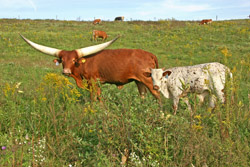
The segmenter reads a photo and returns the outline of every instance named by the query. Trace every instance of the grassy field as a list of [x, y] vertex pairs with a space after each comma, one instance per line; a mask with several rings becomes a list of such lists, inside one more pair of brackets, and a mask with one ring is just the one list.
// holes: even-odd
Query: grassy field
[[[210, 25], [198, 25], [198, 22], [170, 21], [144, 22], [104, 22], [100, 25], [95, 26], [88, 22], [41, 20], [11, 20], [1, 19], [0, 24], [0, 69], [1, 73], [0, 82], [0, 166], [122, 166], [121, 162], [126, 162], [125, 166], [154, 166], [193, 166], [197, 167], [205, 165], [209, 166], [250, 166], [250, 76], [250, 20], [215, 21]], [[161, 109], [152, 95], [148, 94], [144, 100], [140, 98], [135, 83], [126, 84], [122, 90], [118, 90], [116, 86], [107, 84], [102, 86], [103, 106], [98, 102], [91, 102], [88, 89], [79, 89], [72, 78], [67, 78], [61, 74], [62, 67], [54, 64], [53, 57], [42, 54], [29, 46], [20, 38], [19, 33], [31, 40], [40, 44], [60, 49], [71, 50], [99, 43], [91, 41], [93, 29], [107, 31], [110, 40], [120, 34], [121, 38], [109, 47], [113, 49], [120, 48], [139, 48], [151, 52], [157, 56], [160, 67], [170, 67], [199, 64], [216, 61], [227, 65], [233, 73], [233, 84], [226, 84], [226, 103], [217, 105], [213, 111], [207, 107], [206, 103], [200, 106], [195, 95], [187, 96], [194, 110], [191, 114], [182, 100], [177, 114], [173, 116], [172, 101], [163, 97], [163, 105]]]

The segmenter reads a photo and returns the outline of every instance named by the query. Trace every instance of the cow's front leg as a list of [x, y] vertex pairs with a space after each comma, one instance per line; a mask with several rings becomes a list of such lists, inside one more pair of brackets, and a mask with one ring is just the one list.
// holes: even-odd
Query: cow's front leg
[[97, 91], [97, 97], [100, 102], [102, 102], [101, 97], [101, 88], [98, 86], [96, 87]]
[[84, 89], [85, 88], [82, 83], [82, 78], [80, 76], [78, 77], [74, 75], [71, 74], [70, 77], [73, 77], [75, 79], [76, 83], [79, 88], [83, 88]]
[[92, 80], [88, 82], [88, 87], [90, 91], [90, 96], [92, 101], [96, 101], [97, 98], [101, 103], [101, 96], [100, 98], [101, 94], [101, 88], [97, 85], [96, 81]]

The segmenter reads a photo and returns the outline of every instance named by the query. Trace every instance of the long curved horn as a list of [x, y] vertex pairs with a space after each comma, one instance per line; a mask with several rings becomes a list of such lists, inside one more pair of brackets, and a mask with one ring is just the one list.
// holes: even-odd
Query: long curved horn
[[110, 45], [117, 40], [120, 36], [120, 35], [118, 36], [114, 39], [108, 42], [107, 42], [100, 44], [92, 46], [79, 49], [76, 49], [77, 52], [79, 56], [79, 58], [81, 57], [90, 55], [98, 52], [104, 49]]
[[24, 40], [26, 42], [31, 46], [39, 51], [43, 53], [57, 57], [58, 57], [59, 53], [61, 50], [45, 46], [37, 44], [29, 40], [23, 36], [24, 35], [19, 34]]

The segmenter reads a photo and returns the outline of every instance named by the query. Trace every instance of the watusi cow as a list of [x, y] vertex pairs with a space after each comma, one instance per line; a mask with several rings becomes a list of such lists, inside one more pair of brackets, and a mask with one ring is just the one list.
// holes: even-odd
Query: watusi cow
[[124, 21], [124, 16], [119, 16], [121, 17], [116, 17], [114, 21]]
[[95, 19], [93, 22], [94, 25], [99, 24], [101, 23], [101, 19]]
[[97, 41], [98, 38], [102, 38], [102, 41], [106, 40], [108, 36], [106, 33], [107, 32], [97, 30], [93, 30], [93, 40]]
[[[149, 52], [139, 49], [110, 49], [102, 50], [114, 42], [118, 37], [111, 41], [101, 44], [80, 49], [69, 51], [52, 48], [35, 43], [27, 39], [21, 35], [22, 38], [31, 46], [41, 52], [58, 58], [53, 61], [57, 63], [62, 63], [63, 67], [62, 73], [67, 76], [74, 78], [78, 87], [83, 88], [82, 79], [87, 79], [88, 87], [95, 86], [96, 94], [99, 100], [100, 100], [101, 89], [97, 84], [93, 84], [92, 81], [98, 81], [103, 84], [105, 83], [114, 84], [119, 88], [122, 88], [123, 85], [133, 81], [135, 81], [141, 96], [143, 99], [148, 87], [148, 89], [155, 97], [160, 100], [160, 93], [153, 89], [153, 85], [151, 77], [145, 77], [143, 74], [143, 69], [158, 68], [158, 61], [155, 55]], [[91, 92], [91, 99], [96, 99], [96, 96], [93, 98], [93, 94]]]
[[203, 19], [200, 23], [200, 25], [209, 24], [211, 24], [212, 23], [212, 19], [205, 19], [204, 21]]
[[[229, 68], [224, 65], [217, 62], [212, 62], [214, 63], [209, 63], [196, 65], [192, 66], [176, 67], [165, 70], [166, 69], [151, 69], [151, 72], [145, 72], [145, 75], [151, 76], [153, 81], [154, 89], [161, 92], [166, 98], [171, 98], [173, 101], [173, 105], [174, 113], [175, 115], [178, 108], [179, 99], [183, 97], [187, 96], [188, 93], [196, 93], [201, 103], [204, 101], [205, 96], [209, 95], [209, 106], [214, 109], [216, 100], [215, 95], [218, 97], [221, 102], [225, 102], [224, 91], [223, 93], [227, 74], [232, 78], [232, 74], [229, 69]], [[184, 98], [184, 100], [187, 105], [189, 110], [192, 110], [187, 98]]]

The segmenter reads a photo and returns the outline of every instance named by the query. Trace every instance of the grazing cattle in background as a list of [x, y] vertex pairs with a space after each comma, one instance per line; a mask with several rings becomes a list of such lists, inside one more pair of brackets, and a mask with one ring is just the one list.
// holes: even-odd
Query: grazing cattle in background
[[99, 24], [101, 23], [101, 19], [95, 19], [93, 22], [94, 25]]
[[97, 30], [93, 30], [93, 40], [97, 41], [98, 38], [102, 38], [102, 41], [106, 40], [108, 36], [107, 36], [106, 32]]
[[212, 19], [205, 19], [204, 21], [203, 19], [200, 23], [200, 25], [209, 24], [211, 24], [212, 23]]
[[[201, 103], [204, 101], [205, 96], [210, 95], [209, 104], [210, 107], [213, 108], [215, 107], [216, 97], [211, 93], [213, 93], [223, 102], [225, 101], [224, 92], [223, 94], [226, 77], [228, 73], [232, 78], [232, 75], [228, 67], [219, 63], [215, 62], [213, 63], [209, 63], [196, 65], [192, 66], [178, 67], [171, 68], [166, 70], [162, 69], [151, 69], [151, 72], [145, 72], [145, 75], [149, 76], [151, 75], [153, 81], [154, 89], [161, 92], [165, 97], [173, 99], [173, 108], [176, 113], [178, 106], [179, 100], [181, 97], [185, 97], [188, 93], [196, 93]], [[187, 98], [184, 98], [184, 100], [188, 106], [189, 110], [192, 110]]]
[[124, 16], [120, 16], [122, 17], [116, 17], [114, 21], [124, 21]]
[[[37, 44], [27, 39], [21, 35], [22, 38], [30, 45], [34, 48], [46, 54], [51, 55], [58, 58], [53, 61], [57, 63], [62, 63], [63, 67], [62, 73], [67, 76], [74, 78], [78, 87], [83, 88], [82, 79], [87, 79], [88, 87], [95, 86], [99, 100], [100, 98], [101, 91], [97, 84], [93, 84], [93, 81], [99, 81], [103, 84], [106, 83], [115, 84], [118, 88], [122, 88], [123, 85], [133, 81], [135, 81], [142, 99], [148, 88], [148, 89], [156, 98], [160, 99], [160, 93], [153, 89], [153, 83], [151, 77], [145, 77], [143, 74], [143, 69], [158, 68], [158, 61], [155, 55], [146, 51], [139, 49], [112, 49], [102, 50], [114, 42], [118, 37], [111, 41], [101, 44], [71, 51], [60, 50]], [[93, 100], [93, 95], [91, 92], [91, 97]]]

